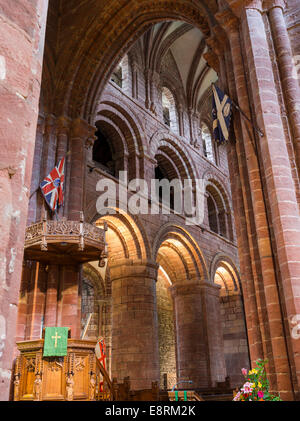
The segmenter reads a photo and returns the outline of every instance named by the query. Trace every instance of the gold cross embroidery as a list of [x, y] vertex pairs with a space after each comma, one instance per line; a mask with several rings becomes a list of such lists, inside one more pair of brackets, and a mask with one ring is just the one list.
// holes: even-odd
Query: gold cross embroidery
[[57, 345], [57, 339], [60, 339], [62, 337], [57, 335], [57, 331], [56, 330], [55, 336], [50, 337], [53, 339], [55, 339], [55, 344], [54, 346], [56, 349]]

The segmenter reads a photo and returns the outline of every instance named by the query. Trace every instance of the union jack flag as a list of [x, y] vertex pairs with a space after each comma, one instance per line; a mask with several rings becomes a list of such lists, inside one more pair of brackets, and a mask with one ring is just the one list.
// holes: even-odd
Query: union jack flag
[[64, 190], [64, 170], [65, 158], [63, 157], [58, 164], [40, 184], [40, 187], [44, 197], [48, 205], [52, 211], [56, 211], [58, 206], [61, 206], [63, 203], [64, 193], [63, 188]]

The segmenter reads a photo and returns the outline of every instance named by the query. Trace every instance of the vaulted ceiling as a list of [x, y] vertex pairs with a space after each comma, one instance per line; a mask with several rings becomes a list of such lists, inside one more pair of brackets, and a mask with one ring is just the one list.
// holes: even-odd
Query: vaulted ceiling
[[187, 107], [197, 109], [202, 97], [207, 91], [211, 84], [217, 80], [217, 75], [215, 71], [209, 67], [203, 56], [207, 50], [207, 47], [203, 33], [198, 29], [187, 23], [178, 21], [157, 23], [151, 27], [141, 38], [132, 49], [139, 50], [145, 69], [150, 69], [155, 71], [164, 77], [164, 62], [167, 58], [172, 60], [175, 68], [173, 73], [177, 72], [178, 79], [177, 88], [179, 83], [182, 88], [182, 95], [186, 103]]

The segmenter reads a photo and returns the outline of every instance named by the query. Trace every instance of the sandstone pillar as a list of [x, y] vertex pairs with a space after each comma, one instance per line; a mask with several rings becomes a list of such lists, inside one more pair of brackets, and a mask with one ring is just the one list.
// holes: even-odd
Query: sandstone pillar
[[71, 156], [70, 163], [70, 179], [68, 191], [68, 195], [65, 200], [68, 200], [68, 219], [73, 220], [80, 220], [80, 213], [84, 207], [84, 188], [86, 172], [87, 168], [86, 163], [86, 147], [89, 147], [91, 142], [94, 138], [94, 133], [96, 129], [81, 119], [77, 119], [73, 121], [71, 130], [70, 139]]
[[205, 335], [207, 339], [207, 349], [209, 360], [210, 380], [211, 386], [216, 386], [216, 382], [225, 382], [226, 370], [224, 353], [223, 332], [221, 319], [220, 296], [220, 286], [209, 282], [202, 282], [200, 287], [202, 294], [202, 307], [205, 330]]
[[221, 330], [220, 305], [219, 298], [219, 287], [207, 282], [201, 283], [198, 280], [194, 281], [187, 281], [182, 284], [175, 284], [170, 288], [174, 302], [174, 309], [176, 329], [177, 357], [177, 374], [178, 382], [185, 380], [191, 380], [191, 384], [183, 383], [181, 387], [192, 389], [203, 388], [215, 386], [217, 381], [224, 381], [226, 375], [223, 344], [223, 334]]
[[45, 327], [53, 327], [57, 326], [57, 301], [58, 293], [59, 277], [59, 273], [60, 269], [58, 265], [49, 265], [48, 272], [46, 290], [45, 310], [44, 323]]
[[17, 307], [21, 276], [24, 239], [24, 234], [26, 225], [31, 176], [38, 112], [38, 107], [47, 11], [48, 0], [35, 0], [27, 3], [25, 19], [23, 2], [8, 2], [4, 0], [0, 0], [0, 98], [1, 131], [6, 135], [2, 141], [0, 171], [0, 217], [1, 239], [0, 251], [1, 275], [0, 295], [1, 347], [4, 346], [0, 359], [0, 400], [8, 400], [16, 329]]
[[39, 115], [37, 127], [35, 146], [33, 162], [30, 195], [28, 213], [27, 225], [36, 222], [40, 217], [40, 208], [42, 200], [43, 200], [40, 192], [39, 191], [39, 185], [41, 181], [41, 166], [43, 147], [43, 141], [45, 126], [45, 120], [43, 116]]
[[283, 13], [285, 6], [285, 2], [282, 0], [268, 0], [267, 5], [269, 14], [269, 18], [277, 57], [283, 92], [293, 135], [293, 143], [294, 143], [296, 159], [299, 173], [300, 169], [300, 89], [298, 80], [293, 72], [293, 54], [289, 37]]
[[156, 284], [158, 265], [152, 262], [137, 260], [125, 259], [110, 267], [110, 271], [112, 286], [112, 377], [118, 377], [118, 380], [122, 380], [125, 376], [130, 376], [132, 388], [136, 390], [150, 388], [153, 381], [159, 381], [158, 324], [156, 306]]
[[[241, 119], [245, 152], [247, 157], [246, 162], [252, 201], [260, 265], [264, 284], [257, 282], [256, 287], [256, 294], [259, 300], [262, 300], [261, 311], [265, 300], [268, 317], [267, 322], [262, 314], [261, 324], [265, 331], [264, 336], [266, 356], [269, 360], [271, 389], [279, 390], [285, 398], [292, 398], [292, 389], [290, 377], [290, 371], [285, 336], [284, 326], [281, 311], [279, 294], [273, 258], [270, 235], [267, 228], [269, 223], [267, 216], [266, 204], [263, 189], [260, 163], [253, 143], [254, 139], [252, 130], [246, 121]], [[232, 55], [233, 69], [235, 77], [236, 89], [239, 104], [245, 113], [251, 116], [250, 111], [242, 52], [237, 20], [228, 10], [218, 14], [217, 18], [222, 22], [228, 33]], [[283, 129], [279, 136], [275, 134], [276, 130], [273, 126], [273, 122], [280, 119], [280, 110], [278, 104], [277, 94], [272, 93], [271, 104], [268, 105], [269, 91], [264, 97], [264, 102], [267, 106], [265, 115], [269, 113], [273, 114], [274, 105], [278, 116], [271, 116], [267, 126], [263, 125], [261, 119], [258, 119], [258, 124], [265, 132], [265, 136], [260, 139], [260, 145], [270, 144], [276, 155], [275, 148], [280, 156], [265, 170], [266, 180], [270, 179], [275, 170], [281, 172], [283, 167], [287, 168], [290, 175], [290, 166], [285, 145]], [[261, 51], [268, 56], [269, 52], [264, 30], [264, 24], [260, 13], [256, 10], [260, 18], [250, 32], [251, 36], [257, 34], [254, 44], [245, 36], [244, 42], [248, 49], [247, 57]], [[266, 71], [269, 78], [273, 79], [272, 67], [265, 69], [268, 60], [261, 60], [250, 65], [250, 79], [258, 70], [261, 80], [269, 86], [270, 82], [266, 82]], [[253, 24], [253, 19], [249, 19], [252, 12], [246, 8], [242, 20], [243, 29]], [[255, 106], [263, 100], [259, 96], [259, 88], [253, 85], [252, 90], [255, 95], [254, 100]], [[289, 192], [282, 190], [277, 192], [284, 201], [287, 193], [295, 198], [294, 188], [292, 193], [288, 187]], [[261, 151], [265, 164], [268, 151], [262, 147]], [[272, 207], [275, 190], [268, 192]], [[284, 181], [289, 180], [288, 184], [294, 181], [287, 176]], [[273, 101], [274, 97], [277, 101], [277, 106]], [[280, 138], [280, 142], [276, 141], [276, 137]], [[277, 228], [277, 220], [273, 228]], [[278, 237], [283, 234], [278, 232]], [[271, 343], [271, 351], [268, 347]], [[274, 222], [276, 218], [274, 214]]]
[[[261, 139], [260, 144], [267, 190], [269, 198], [271, 215], [273, 225], [277, 257], [281, 273], [284, 304], [287, 321], [300, 312], [300, 263], [299, 259], [300, 249], [300, 222], [299, 211], [289, 158], [281, 116], [279, 101], [277, 94], [268, 44], [259, 2], [251, 3], [243, 12], [242, 17], [243, 36], [245, 44], [249, 45], [248, 63], [250, 80], [252, 90], [254, 94], [254, 105], [257, 121], [266, 135]], [[270, 324], [273, 323], [274, 332], [272, 335], [273, 351], [278, 381], [282, 386], [283, 390], [288, 391], [290, 387], [290, 373], [282, 365], [282, 356], [286, 348], [279, 335], [275, 335], [278, 323], [278, 317], [274, 314], [280, 312], [276, 297], [276, 287], [268, 284], [269, 288], [265, 290], [270, 315]], [[299, 391], [300, 381], [300, 342], [291, 336], [289, 340], [292, 351], [292, 360], [290, 364], [294, 365], [297, 379], [296, 390]]]
[[[70, 174], [69, 167], [70, 167], [69, 162], [69, 153], [67, 156], [68, 148], [68, 144], [69, 122], [65, 117], [60, 117], [57, 121], [57, 138], [56, 161], [56, 166], [64, 156], [65, 160], [65, 173], [64, 190], [66, 193], [66, 181], [69, 180], [69, 172]], [[66, 210], [67, 203], [65, 199], [63, 205], [63, 206], [58, 209], [58, 216], [62, 216], [67, 213], [67, 208]]]
[[175, 321], [177, 350], [176, 354], [177, 358], [177, 382], [190, 380], [192, 384], [182, 383], [181, 387], [188, 389], [206, 388], [210, 386], [210, 375], [207, 351], [207, 342], [205, 334], [204, 321], [201, 292], [199, 281], [188, 281], [183, 284], [173, 284], [170, 288], [174, 303], [174, 317]]
[[30, 284], [27, 294], [27, 317], [26, 324], [27, 326], [25, 339], [31, 340], [41, 338], [43, 322], [44, 311], [45, 301], [45, 290], [46, 280], [47, 274], [45, 270], [45, 266], [37, 262], [33, 262], [32, 266]]
[[63, 326], [71, 328], [71, 337], [78, 339], [80, 338], [81, 328], [81, 309], [79, 306], [79, 301], [80, 293], [79, 289], [80, 269], [80, 265], [66, 265], [60, 267], [60, 283], [59, 292], [60, 290], [58, 307], [57, 326]]

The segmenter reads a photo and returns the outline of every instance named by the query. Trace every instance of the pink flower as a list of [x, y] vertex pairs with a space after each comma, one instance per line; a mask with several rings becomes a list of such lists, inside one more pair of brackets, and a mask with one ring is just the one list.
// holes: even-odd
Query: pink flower
[[253, 389], [252, 384], [253, 383], [246, 382], [241, 389], [241, 390], [243, 393], [247, 393], [247, 394], [251, 393]]
[[246, 376], [247, 374], [247, 369], [246, 368], [242, 368], [242, 370], [241, 370], [243, 375]]
[[258, 396], [259, 398], [263, 398], [264, 396], [264, 392], [262, 391], [258, 391]]

